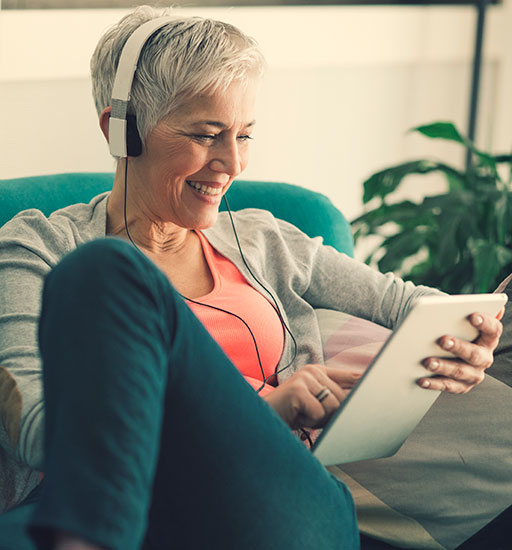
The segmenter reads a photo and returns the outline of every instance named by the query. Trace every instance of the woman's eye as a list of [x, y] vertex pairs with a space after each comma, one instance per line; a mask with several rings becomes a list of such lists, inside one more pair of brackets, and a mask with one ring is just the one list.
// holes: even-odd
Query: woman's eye
[[[202, 143], [212, 143], [219, 138], [219, 134], [192, 134], [191, 137], [195, 140]], [[254, 139], [249, 135], [241, 135], [237, 136], [237, 140], [243, 142]]]
[[196, 140], [200, 142], [211, 142], [215, 140], [217, 136], [218, 135], [212, 134], [193, 134], [191, 137]]

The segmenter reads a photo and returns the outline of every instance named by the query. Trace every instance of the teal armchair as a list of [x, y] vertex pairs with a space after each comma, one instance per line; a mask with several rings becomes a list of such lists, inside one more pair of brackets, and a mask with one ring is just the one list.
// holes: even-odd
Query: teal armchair
[[[293, 224], [311, 237], [322, 236], [325, 243], [349, 255], [353, 256], [353, 241], [350, 226], [345, 218], [326, 196], [297, 186], [283, 183], [247, 181], [240, 180], [233, 184], [227, 195], [232, 210], [254, 207], [268, 210], [278, 218], [283, 219]], [[87, 202], [96, 195], [111, 189], [113, 180], [113, 173], [68, 173], [55, 175], [0, 180], [0, 227], [20, 211], [30, 208], [37, 208], [47, 215], [60, 208], [79, 202]], [[21, 531], [32, 511], [30, 497], [23, 505], [0, 515], [0, 550], [34, 550], [34, 546], [25, 538], [21, 536]], [[25, 540], [26, 546], [20, 547], [19, 540]]]
[[[325, 243], [353, 257], [353, 240], [350, 226], [343, 215], [325, 195], [293, 185], [282, 183], [238, 180], [234, 182], [227, 195], [231, 210], [238, 210], [250, 207], [266, 209], [276, 217], [290, 222], [311, 237], [322, 236]], [[113, 180], [113, 173], [67, 173], [55, 175], [40, 176], [0, 180], [0, 227], [20, 211], [30, 208], [37, 208], [47, 215], [56, 210], [75, 203], [88, 202], [96, 195], [111, 189]], [[224, 209], [223, 202], [220, 210]]]

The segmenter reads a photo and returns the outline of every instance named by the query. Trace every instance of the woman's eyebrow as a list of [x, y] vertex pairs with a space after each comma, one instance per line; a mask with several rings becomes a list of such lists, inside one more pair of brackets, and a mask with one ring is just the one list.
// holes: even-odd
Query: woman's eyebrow
[[[209, 120], [200, 120], [202, 121], [198, 121], [194, 122], [194, 125], [212, 126], [217, 128], [224, 129], [228, 126], [224, 123], [219, 121]], [[245, 125], [244, 128], [248, 128], [254, 126], [256, 122], [255, 120], [252, 120]]]

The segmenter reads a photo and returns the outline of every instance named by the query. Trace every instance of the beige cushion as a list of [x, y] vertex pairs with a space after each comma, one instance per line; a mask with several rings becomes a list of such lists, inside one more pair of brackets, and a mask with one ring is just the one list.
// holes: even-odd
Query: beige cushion
[[[454, 549], [510, 506], [512, 499], [512, 390], [507, 383], [488, 375], [483, 383], [465, 395], [442, 394], [399, 451], [393, 457], [350, 464], [331, 468], [332, 472], [348, 484], [356, 502], [360, 530], [366, 534], [402, 548], [419, 549]], [[353, 366], [362, 369], [366, 368], [389, 335], [388, 330], [367, 321], [329, 310], [319, 310], [317, 314], [322, 335], [326, 362], [342, 368]]]

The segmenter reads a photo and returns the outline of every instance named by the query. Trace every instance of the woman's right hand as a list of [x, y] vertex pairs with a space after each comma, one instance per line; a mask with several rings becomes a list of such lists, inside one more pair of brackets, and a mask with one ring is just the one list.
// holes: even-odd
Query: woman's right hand
[[[311, 364], [303, 367], [282, 384], [278, 386], [270, 393], [263, 397], [267, 402], [292, 429], [306, 428], [321, 428], [325, 425], [344, 399], [350, 390], [357, 382], [361, 375], [360, 371], [350, 371], [343, 369], [316, 364]], [[327, 396], [321, 402], [317, 397], [325, 387], [330, 391]]]

